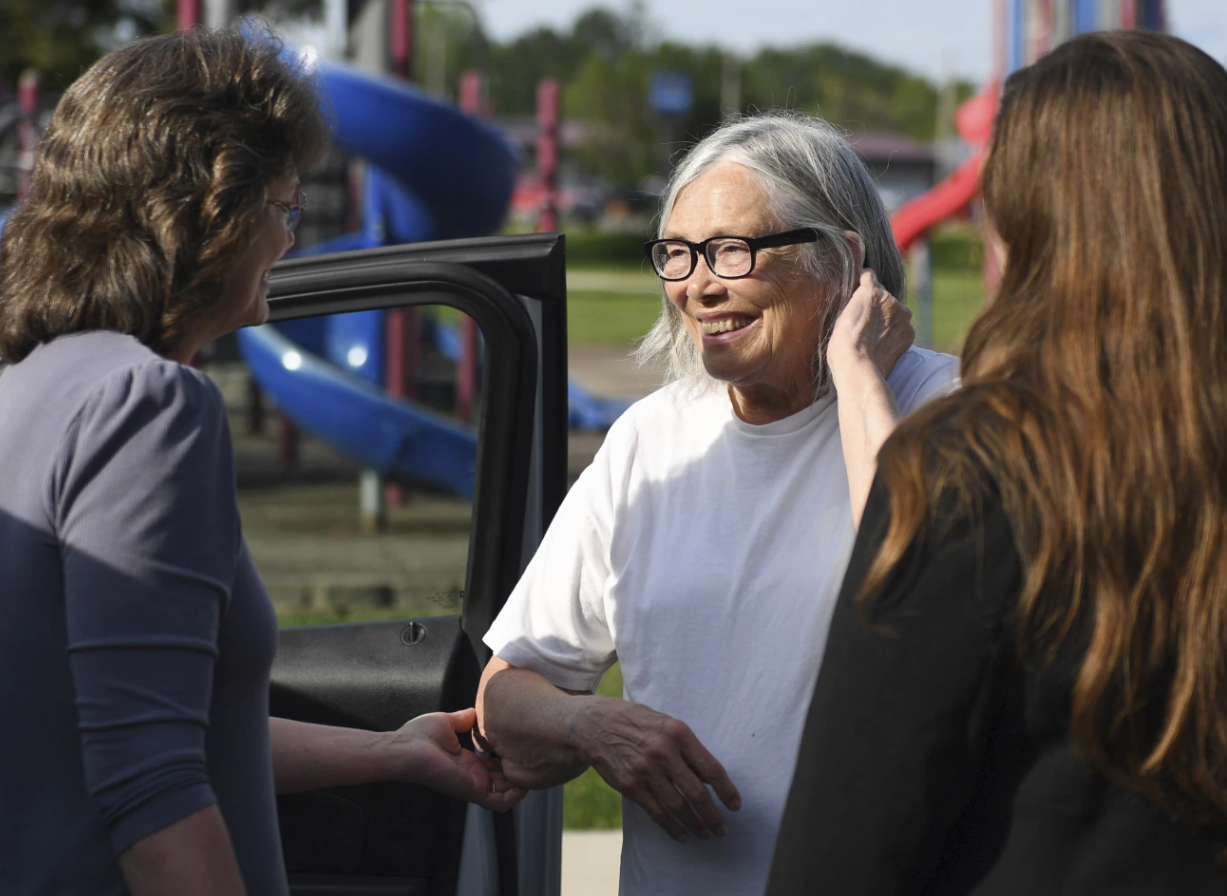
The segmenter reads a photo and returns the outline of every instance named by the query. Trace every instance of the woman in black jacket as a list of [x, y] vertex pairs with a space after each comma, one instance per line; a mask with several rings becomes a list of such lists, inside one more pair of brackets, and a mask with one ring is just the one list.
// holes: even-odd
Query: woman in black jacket
[[885, 446], [838, 607], [810, 711], [767, 893], [1023, 895], [1227, 894], [1227, 420], [1227, 71], [1208, 56], [1176, 38], [1134, 32], [1080, 36], [1008, 80], [983, 177], [983, 199], [1005, 266], [997, 296], [970, 332], [962, 361], [963, 389], [907, 419]]

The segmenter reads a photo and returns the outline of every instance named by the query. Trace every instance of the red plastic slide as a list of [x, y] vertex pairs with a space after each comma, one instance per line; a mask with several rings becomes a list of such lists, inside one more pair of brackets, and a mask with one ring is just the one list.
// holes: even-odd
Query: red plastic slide
[[976, 148], [974, 154], [948, 177], [927, 192], [904, 204], [891, 216], [891, 223], [896, 241], [901, 251], [906, 253], [913, 243], [939, 223], [958, 214], [972, 202], [976, 194], [983, 153], [990, 134], [999, 96], [999, 83], [994, 81], [989, 83], [978, 93], [962, 105], [956, 113], [956, 127], [961, 137]]

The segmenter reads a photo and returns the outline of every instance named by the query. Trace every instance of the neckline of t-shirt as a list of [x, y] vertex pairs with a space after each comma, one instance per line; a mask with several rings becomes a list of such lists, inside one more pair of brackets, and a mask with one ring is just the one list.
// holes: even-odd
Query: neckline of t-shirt
[[835, 401], [835, 389], [830, 389], [825, 395], [804, 409], [783, 419], [764, 424], [752, 424], [743, 420], [736, 414], [731, 401], [726, 395], [724, 399], [727, 404], [728, 414], [733, 424], [741, 433], [753, 437], [773, 437], [793, 434], [807, 427], [819, 418]]

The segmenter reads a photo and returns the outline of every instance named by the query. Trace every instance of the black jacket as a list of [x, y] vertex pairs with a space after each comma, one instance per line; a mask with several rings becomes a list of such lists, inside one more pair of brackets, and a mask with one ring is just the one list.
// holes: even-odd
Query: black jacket
[[1078, 662], [1060, 662], [1040, 676], [1018, 662], [1010, 613], [1020, 593], [1022, 569], [1009, 524], [998, 500], [989, 494], [977, 519], [948, 519], [928, 528], [875, 598], [870, 620], [854, 601], [889, 523], [889, 496], [879, 480], [872, 491], [834, 617], [807, 721], [770, 878], [767, 896], [929, 894], [936, 896], [1225, 896], [1227, 874], [1221, 861], [1227, 834], [1172, 821], [1136, 796], [1107, 781], [1076, 756], [1069, 739], [1069, 685]]

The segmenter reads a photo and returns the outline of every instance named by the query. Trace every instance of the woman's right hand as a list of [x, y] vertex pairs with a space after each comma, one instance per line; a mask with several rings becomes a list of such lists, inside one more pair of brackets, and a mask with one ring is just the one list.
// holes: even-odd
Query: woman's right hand
[[640, 704], [608, 697], [585, 697], [575, 716], [572, 732], [578, 749], [609, 785], [641, 806], [655, 822], [680, 843], [688, 840], [688, 832], [704, 839], [727, 834], [727, 823], [711, 796], [713, 790], [727, 809], [737, 811], [741, 805], [739, 793], [720, 762], [708, 751], [685, 723]]

